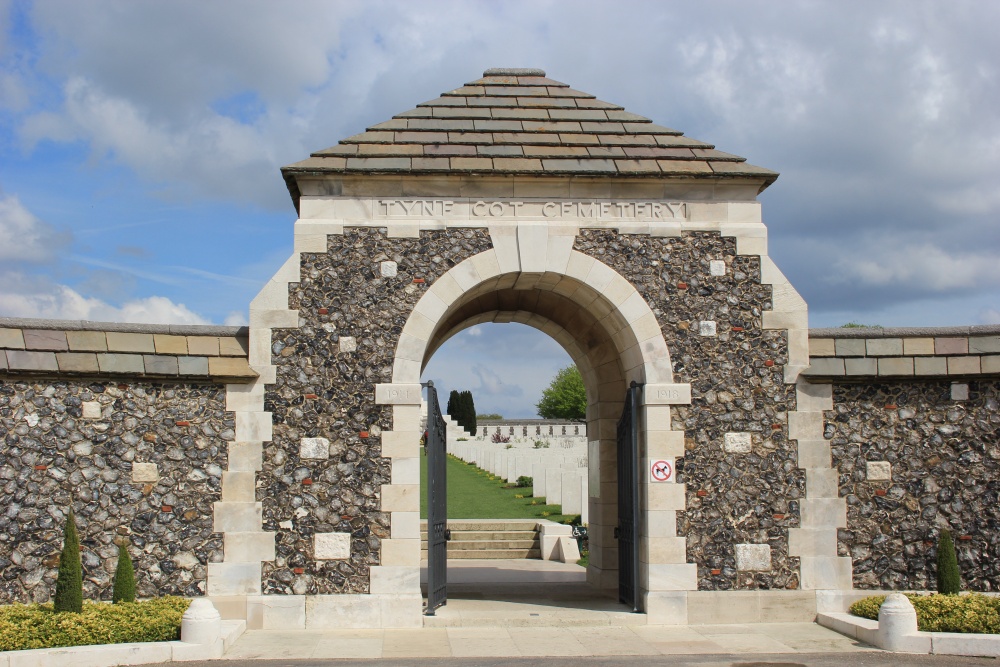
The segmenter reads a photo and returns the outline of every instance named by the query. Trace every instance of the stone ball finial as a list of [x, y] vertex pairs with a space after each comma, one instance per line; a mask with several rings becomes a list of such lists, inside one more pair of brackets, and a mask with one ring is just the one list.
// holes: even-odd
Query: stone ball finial
[[500, 76], [546, 77], [545, 70], [534, 68], [490, 68], [483, 72], [483, 77]]

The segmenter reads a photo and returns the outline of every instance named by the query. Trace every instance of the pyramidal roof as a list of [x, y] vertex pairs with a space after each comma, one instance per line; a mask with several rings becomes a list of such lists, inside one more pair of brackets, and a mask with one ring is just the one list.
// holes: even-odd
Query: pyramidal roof
[[752, 178], [763, 181], [762, 189], [777, 179], [778, 173], [748, 164], [745, 158], [715, 150], [715, 146], [686, 137], [681, 132], [655, 124], [649, 119], [549, 78], [539, 69], [489, 69], [478, 79], [367, 129], [282, 170], [289, 185], [297, 174], [426, 174], [461, 173], [483, 175], [575, 175], [621, 177]]

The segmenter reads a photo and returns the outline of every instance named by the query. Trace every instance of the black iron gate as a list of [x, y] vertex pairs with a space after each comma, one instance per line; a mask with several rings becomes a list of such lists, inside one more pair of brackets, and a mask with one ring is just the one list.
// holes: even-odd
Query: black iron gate
[[626, 394], [624, 409], [617, 426], [618, 521], [618, 526], [615, 531], [618, 542], [619, 568], [619, 601], [632, 607], [633, 611], [638, 611], [639, 581], [639, 478], [638, 441], [638, 408], [642, 386], [633, 381]]
[[426, 430], [427, 482], [428, 515], [427, 520], [428, 566], [427, 601], [424, 613], [428, 615], [434, 615], [436, 609], [447, 603], [447, 542], [450, 536], [447, 525], [446, 470], [446, 426], [441, 413], [436, 390], [432, 382], [428, 382], [423, 385], [427, 388], [427, 399], [428, 409]]

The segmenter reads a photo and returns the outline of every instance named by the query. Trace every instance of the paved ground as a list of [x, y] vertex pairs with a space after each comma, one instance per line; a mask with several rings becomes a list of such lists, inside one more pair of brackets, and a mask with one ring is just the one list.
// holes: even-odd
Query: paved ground
[[225, 656], [227, 667], [294, 665], [298, 667], [327, 664], [395, 666], [400, 665], [473, 665], [485, 667], [541, 663], [557, 667], [638, 664], [648, 667], [663, 665], [698, 665], [721, 667], [817, 666], [826, 667], [920, 665], [1000, 665], [997, 660], [889, 654], [812, 623], [681, 626], [642, 626], [645, 616], [633, 614], [611, 598], [596, 593], [586, 585], [583, 567], [543, 561], [449, 561], [449, 603], [419, 629], [397, 630], [262, 630], [246, 632]]

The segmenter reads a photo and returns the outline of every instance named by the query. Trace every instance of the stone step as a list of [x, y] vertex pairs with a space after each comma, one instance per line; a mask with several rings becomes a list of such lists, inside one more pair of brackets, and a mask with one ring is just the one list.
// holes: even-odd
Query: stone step
[[[504, 549], [482, 550], [453, 550], [449, 548], [448, 553], [448, 559], [486, 559], [509, 560], [532, 559], [541, 559], [541, 554], [540, 549], [535, 548], [529, 549]], [[426, 556], [426, 550], [423, 555]]]
[[[448, 542], [448, 549], [449, 553], [453, 551], [496, 550], [504, 550], [539, 549], [540, 545], [538, 539], [528, 539], [524, 540], [479, 541], [452, 541]], [[427, 550], [426, 543], [421, 546], [423, 551]]]
[[[537, 539], [537, 535], [536, 531], [468, 531], [452, 529], [452, 541], [472, 541], [491, 540], [495, 541], [500, 540], [523, 540], [527, 539], [532, 540]], [[421, 533], [421, 539], [426, 541], [427, 537], [427, 533], [425, 531]]]
[[[533, 520], [487, 520], [448, 520], [448, 526], [453, 532], [457, 530], [464, 531], [524, 531], [526, 530], [535, 531], [537, 526], [537, 522]], [[426, 533], [427, 527], [426, 521], [421, 521], [421, 530]]]

